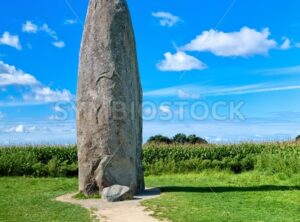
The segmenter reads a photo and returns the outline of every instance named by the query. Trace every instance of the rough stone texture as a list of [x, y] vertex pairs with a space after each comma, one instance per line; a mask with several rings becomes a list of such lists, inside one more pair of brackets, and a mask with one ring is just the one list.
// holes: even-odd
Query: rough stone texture
[[133, 196], [129, 187], [126, 186], [114, 185], [110, 187], [108, 187], [103, 189], [101, 196], [103, 199], [110, 202], [114, 202], [126, 200], [130, 200], [134, 197]]
[[141, 114], [142, 94], [137, 62], [136, 47], [131, 20], [126, 0], [90, 0], [81, 48], [78, 86], [77, 95], [77, 126], [79, 169], [79, 191], [89, 195], [101, 191], [106, 187], [116, 184], [130, 187], [133, 193], [144, 191], [144, 181], [141, 158], [142, 148], [142, 118]]

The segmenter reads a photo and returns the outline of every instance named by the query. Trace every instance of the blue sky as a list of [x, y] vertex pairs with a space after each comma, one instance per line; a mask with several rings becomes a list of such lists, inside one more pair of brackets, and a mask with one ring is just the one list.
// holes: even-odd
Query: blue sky
[[[170, 136], [180, 132], [202, 136], [213, 142], [232, 142], [244, 140], [274, 140], [292, 138], [300, 133], [300, 108], [299, 104], [300, 90], [300, 2], [296, 0], [276, 1], [224, 0], [156, 1], [142, 1], [128, 0], [136, 36], [139, 64], [144, 94], [144, 139], [159, 133]], [[83, 27], [88, 1], [64, 0], [39, 1], [35, 0], [13, 0], [2, 3], [0, 17], [0, 144], [25, 143], [76, 143], [75, 104], [79, 50]], [[238, 107], [239, 115], [229, 115], [235, 110], [231, 107]]]

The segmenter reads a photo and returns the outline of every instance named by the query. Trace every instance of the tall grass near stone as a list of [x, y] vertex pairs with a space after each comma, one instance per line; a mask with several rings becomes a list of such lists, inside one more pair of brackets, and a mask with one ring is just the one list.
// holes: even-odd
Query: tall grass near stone
[[50, 176], [54, 177], [65, 176], [77, 176], [78, 171], [77, 160], [77, 152], [75, 146], [29, 146], [19, 147], [14, 146], [10, 147], [4, 147], [0, 148], [0, 176], [30, 176], [43, 177]]
[[272, 173], [286, 173], [291, 174], [300, 172], [300, 145], [293, 143], [245, 143], [243, 144], [221, 145], [208, 145], [204, 146], [194, 145], [163, 145], [151, 144], [144, 147], [144, 165], [146, 174], [155, 175], [159, 174], [172, 173], [200, 172], [209, 169], [224, 170], [231, 171], [235, 173], [240, 173], [245, 171], [256, 170]]

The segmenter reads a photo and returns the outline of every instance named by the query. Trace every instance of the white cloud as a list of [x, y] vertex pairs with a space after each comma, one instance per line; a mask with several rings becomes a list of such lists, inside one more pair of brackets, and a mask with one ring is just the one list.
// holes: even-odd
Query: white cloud
[[37, 127], [33, 126], [31, 127], [30, 128], [29, 126], [28, 131], [32, 132], [37, 130]]
[[67, 102], [71, 101], [73, 97], [71, 93], [67, 90], [65, 89], [61, 91], [62, 90], [52, 90], [51, 88], [47, 87], [34, 87], [31, 93], [23, 95], [23, 99], [26, 101], [32, 101], [44, 103], [48, 103], [62, 101], [67, 101]]
[[42, 31], [46, 32], [47, 34], [55, 40], [59, 40], [58, 39], [56, 32], [49, 27], [48, 24], [43, 24], [39, 29]]
[[30, 21], [27, 21], [23, 26], [22, 28], [23, 32], [32, 33], [44, 32], [45, 33], [51, 37], [54, 41], [53, 43], [52, 41], [53, 46], [58, 47], [56, 48], [61, 48], [65, 47], [65, 43], [58, 38], [56, 31], [50, 28], [48, 24], [44, 24], [40, 26]]
[[179, 89], [178, 92], [178, 97], [184, 99], [196, 99], [200, 98], [200, 95], [195, 93], [190, 93], [185, 91], [181, 89]]
[[9, 66], [11, 65], [6, 64], [2, 61], [0, 61], [0, 86], [19, 85], [35, 85], [40, 83], [35, 79], [35, 77], [29, 74], [25, 73], [21, 70], [17, 70], [14, 66]]
[[24, 126], [25, 125], [20, 125], [16, 127], [15, 130], [16, 133], [23, 133], [25, 131]]
[[24, 74], [20, 73], [21, 74], [0, 74], [0, 86], [15, 85], [32, 85], [37, 83], [35, 78], [32, 76], [28, 74]]
[[20, 124], [22, 125], [17, 125], [17, 126], [6, 129], [4, 129], [4, 132], [9, 133], [23, 133], [25, 132], [25, 128], [24, 125]]
[[0, 106], [12, 106], [27, 105], [25, 104], [31, 105], [49, 103], [63, 101], [67, 102], [72, 101], [74, 97], [71, 92], [65, 89], [61, 90], [53, 89], [44, 85], [37, 80], [33, 75], [29, 74], [17, 69], [13, 66], [8, 65], [1, 61], [0, 62], [0, 87], [10, 86], [14, 85], [23, 86], [18, 88], [18, 92], [22, 92], [21, 93], [22, 100], [20, 101], [17, 99], [11, 102], [0, 102]]
[[254, 71], [257, 73], [259, 73], [267, 75], [275, 75], [292, 74], [300, 74], [300, 65], [298, 66], [285, 67], [270, 69], [265, 69]]
[[38, 31], [38, 26], [30, 21], [26, 21], [26, 22], [27, 23], [23, 24], [22, 29], [23, 32], [32, 33], [37, 33]]
[[160, 25], [163, 26], [172, 27], [176, 25], [177, 23], [181, 21], [181, 19], [177, 16], [170, 14], [172, 13], [166, 12], [155, 12], [151, 14], [153, 15], [151, 16], [153, 16], [159, 19], [160, 21]]
[[17, 35], [12, 35], [8, 32], [4, 32], [1, 38], [0, 39], [0, 44], [9, 46], [15, 48], [19, 50], [23, 49], [22, 48], [19, 38]]
[[285, 50], [287, 50], [291, 48], [291, 43], [290, 39], [289, 39], [285, 37], [283, 39], [284, 41], [280, 47], [280, 49]]
[[191, 85], [183, 85], [166, 88], [159, 89], [143, 93], [145, 97], [177, 97], [181, 98], [182, 94], [177, 93], [181, 91], [189, 92], [189, 94], [193, 94], [199, 96], [198, 98], [203, 97], [211, 97], [224, 96], [241, 95], [261, 93], [280, 91], [300, 90], [300, 85], [294, 84], [295, 85], [287, 84], [280, 84], [261, 83], [257, 84], [247, 85], [223, 87], [225, 86], [209, 86], [201, 85], [203, 86]]
[[65, 43], [62, 41], [56, 41], [58, 42], [53, 42], [53, 45], [58, 48], [64, 48], [65, 47]]
[[[16, 145], [27, 144], [38, 144], [36, 145], [45, 144], [50, 144], [67, 145], [76, 143], [76, 121], [72, 120], [59, 121], [47, 120], [38, 121], [34, 119], [23, 122], [16, 122], [12, 120], [0, 125], [0, 144], [11, 145], [18, 144]], [[23, 125], [24, 133], [16, 133], [16, 129], [19, 125]]]
[[243, 27], [237, 32], [229, 32], [227, 33], [215, 30], [204, 31], [204, 32], [182, 48], [183, 50], [190, 51], [207, 51], [212, 53], [218, 56], [239, 56], [246, 57], [256, 55], [267, 55], [270, 49], [273, 49], [277, 47], [276, 41], [272, 39], [269, 39], [270, 33], [269, 29], [266, 28], [259, 32], [259, 31], [247, 27]]
[[65, 20], [64, 24], [67, 25], [73, 25], [78, 23], [78, 21], [74, 19], [69, 19]]
[[144, 92], [144, 96], [151, 97], [160, 97], [179, 96], [180, 91], [189, 92], [193, 92], [197, 91], [198, 87], [196, 87], [192, 85], [184, 85], [182, 86], [176, 86], [167, 88], [157, 89], [152, 91]]
[[157, 68], [162, 71], [175, 71], [177, 72], [182, 71], [201, 70], [205, 69], [206, 65], [195, 57], [188, 55], [184, 52], [179, 51], [178, 53], [172, 54], [168, 52], [164, 54], [165, 58], [162, 62], [161, 60], [157, 65]]
[[28, 133], [36, 131], [38, 131], [38, 128], [35, 126], [26, 126], [23, 124], [19, 124], [19, 125], [4, 129], [3, 132], [8, 133]]
[[223, 92], [215, 93], [215, 96], [222, 95], [241, 95], [248, 94], [263, 93], [268, 92], [283, 91], [298, 90], [300, 89], [300, 85], [296, 85], [280, 86], [268, 86], [270, 85], [260, 86], [259, 85], [255, 88], [246, 90], [234, 91]]
[[159, 109], [161, 112], [169, 114], [172, 113], [171, 108], [169, 106], [163, 105], [159, 107]]

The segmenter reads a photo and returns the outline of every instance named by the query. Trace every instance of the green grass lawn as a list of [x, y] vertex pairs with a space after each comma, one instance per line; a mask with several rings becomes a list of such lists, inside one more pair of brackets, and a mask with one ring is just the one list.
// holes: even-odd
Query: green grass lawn
[[84, 222], [91, 221], [88, 211], [78, 206], [58, 202], [54, 201], [55, 197], [71, 192], [76, 192], [77, 186], [77, 179], [57, 178], [46, 179], [36, 178], [28, 178], [18, 177], [14, 178], [4, 177], [0, 179], [0, 221], [7, 222], [61, 222]]
[[146, 207], [154, 211], [156, 217], [169, 219], [174, 222], [191, 222], [234, 221], [238, 222], [251, 221], [280, 222], [289, 221], [293, 222], [300, 221], [300, 175], [296, 175], [289, 177], [283, 175], [269, 176], [254, 172], [237, 175], [221, 172], [211, 172], [207, 173], [180, 175], [151, 176], [146, 178], [147, 185], [153, 187], [162, 187], [163, 194], [160, 198], [147, 201], [143, 203]]
[[[207, 173], [195, 174], [156, 176], [150, 176], [146, 178], [147, 187], [161, 186], [164, 194], [159, 198], [143, 202], [144, 205], [155, 212], [155, 216], [159, 218], [166, 218], [173, 222], [224, 221], [264, 221], [268, 222], [279, 221], [300, 221], [300, 174], [288, 177], [283, 174], [275, 176], [263, 175], [257, 172], [243, 173], [239, 175], [223, 172], [205, 172]], [[73, 222], [79, 222], [91, 221], [88, 211], [78, 206], [66, 204], [54, 201], [55, 197], [59, 196], [66, 193], [76, 192], [77, 186], [77, 178], [70, 179], [64, 178], [51, 178], [47, 179], [39, 178], [11, 177], [2, 177], [0, 180], [0, 221], [45, 222], [50, 221]]]

